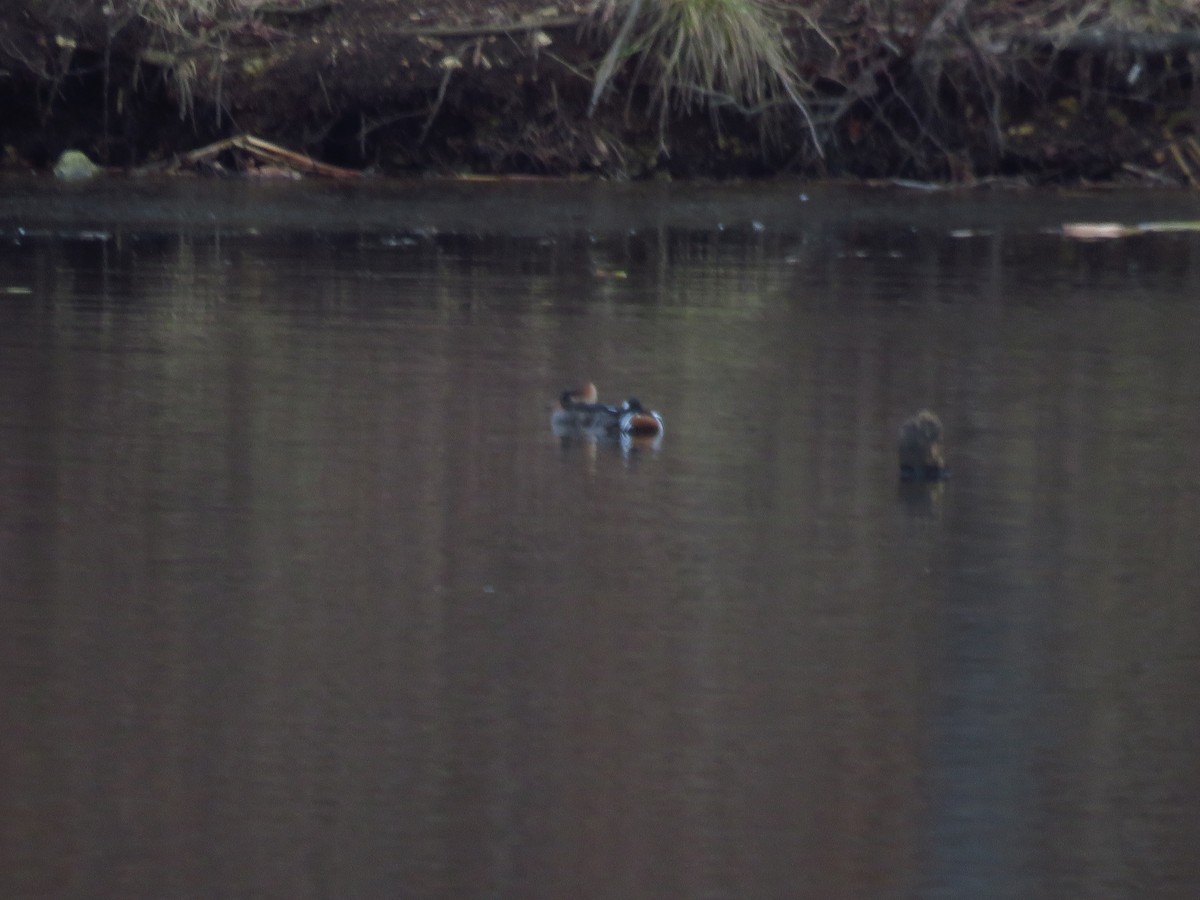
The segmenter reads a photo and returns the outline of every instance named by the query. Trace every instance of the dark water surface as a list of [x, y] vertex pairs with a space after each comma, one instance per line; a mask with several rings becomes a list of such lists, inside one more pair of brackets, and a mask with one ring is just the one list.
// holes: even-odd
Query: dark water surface
[[[1200, 235], [1161, 234], [1103, 243], [1068, 242], [1050, 229], [1064, 221], [1200, 218], [1200, 201], [1185, 195], [938, 195], [804, 187], [373, 185], [368, 188], [126, 183], [71, 189], [16, 180], [0, 193], [0, 897], [730, 897], [1197, 897], [1200, 879]], [[667, 419], [657, 449], [563, 443], [549, 432], [548, 404], [564, 386], [588, 377], [612, 400], [635, 393]], [[902, 417], [927, 404], [946, 422], [953, 479], [932, 489], [902, 489], [895, 478], [894, 432]]]

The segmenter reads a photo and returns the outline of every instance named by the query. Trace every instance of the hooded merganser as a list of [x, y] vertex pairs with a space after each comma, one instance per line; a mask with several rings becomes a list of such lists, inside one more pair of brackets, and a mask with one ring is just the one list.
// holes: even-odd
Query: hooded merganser
[[900, 473], [902, 480], [935, 481], [948, 477], [949, 471], [944, 458], [942, 441], [943, 433], [942, 424], [936, 415], [928, 410], [922, 410], [903, 422], [899, 430], [898, 447]]
[[620, 433], [641, 436], [654, 436], [661, 435], [664, 429], [662, 416], [656, 411], [645, 410], [637, 398], [631, 397], [622, 403], [619, 425]]
[[663, 419], [657, 412], [645, 410], [636, 398], [630, 398], [618, 407], [597, 402], [597, 393], [594, 384], [588, 382], [578, 388], [565, 390], [560, 396], [558, 405], [552, 414], [551, 423], [552, 429], [561, 435], [574, 434], [615, 437], [620, 435], [649, 436], [661, 435], [663, 431]]

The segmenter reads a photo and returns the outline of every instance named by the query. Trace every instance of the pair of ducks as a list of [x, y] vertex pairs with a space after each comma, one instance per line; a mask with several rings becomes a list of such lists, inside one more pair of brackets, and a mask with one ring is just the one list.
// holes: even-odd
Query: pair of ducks
[[558, 433], [575, 433], [609, 437], [616, 437], [624, 435], [639, 437], [657, 437], [663, 433], [663, 420], [659, 412], [644, 409], [637, 399], [631, 397], [618, 406], [600, 403], [595, 385], [589, 382], [578, 388], [564, 391], [552, 415], [551, 426]]

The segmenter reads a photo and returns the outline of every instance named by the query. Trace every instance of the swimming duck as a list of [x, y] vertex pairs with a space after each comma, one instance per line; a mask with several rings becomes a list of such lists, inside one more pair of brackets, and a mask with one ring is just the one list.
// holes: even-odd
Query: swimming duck
[[578, 388], [565, 390], [560, 396], [558, 405], [552, 414], [551, 421], [552, 428], [557, 432], [588, 432], [599, 431], [603, 432], [619, 427], [620, 409], [597, 402], [597, 392], [593, 383], [588, 382]]
[[664, 429], [662, 416], [656, 411], [645, 410], [637, 398], [631, 397], [622, 403], [619, 424], [620, 433], [641, 436], [654, 436], [661, 435]]
[[943, 429], [939, 418], [929, 410], [921, 410], [903, 422], [899, 429], [898, 450], [900, 473], [902, 480], [936, 481], [948, 477], [949, 471], [944, 458], [942, 441]]

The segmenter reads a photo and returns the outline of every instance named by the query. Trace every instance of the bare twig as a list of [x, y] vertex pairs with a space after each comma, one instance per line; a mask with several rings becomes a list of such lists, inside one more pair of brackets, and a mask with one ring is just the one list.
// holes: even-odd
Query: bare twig
[[565, 28], [578, 26], [587, 22], [587, 16], [573, 15], [538, 19], [532, 18], [526, 21], [490, 24], [420, 27], [396, 29], [390, 33], [401, 36], [424, 37], [475, 37], [499, 34], [507, 34], [545, 29]]
[[1145, 167], [1133, 164], [1134, 163], [1125, 162], [1120, 165], [1122, 169], [1143, 179], [1165, 185], [1173, 185], [1178, 186], [1178, 181], [1161, 173]]
[[[467, 44], [463, 44], [455, 54], [443, 61], [445, 70], [433, 105], [421, 130], [417, 143], [419, 145], [423, 145], [431, 127], [442, 105], [450, 79], [454, 71], [461, 66], [459, 55], [466, 48]], [[449, 63], [452, 58], [453, 63]]]

